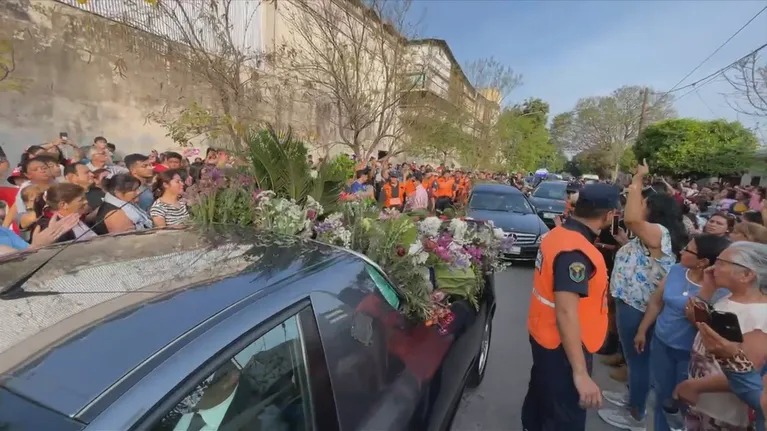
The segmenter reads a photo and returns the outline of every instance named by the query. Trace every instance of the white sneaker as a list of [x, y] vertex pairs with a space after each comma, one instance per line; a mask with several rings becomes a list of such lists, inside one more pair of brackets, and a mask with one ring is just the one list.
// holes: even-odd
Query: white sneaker
[[622, 391], [609, 391], [603, 390], [602, 395], [603, 399], [618, 407], [625, 407], [628, 405], [629, 397], [628, 392]]
[[646, 431], [646, 426], [644, 418], [642, 421], [635, 420], [628, 410], [624, 408], [606, 407], [608, 408], [603, 408], [598, 411], [598, 415], [607, 423], [617, 428], [630, 431]]

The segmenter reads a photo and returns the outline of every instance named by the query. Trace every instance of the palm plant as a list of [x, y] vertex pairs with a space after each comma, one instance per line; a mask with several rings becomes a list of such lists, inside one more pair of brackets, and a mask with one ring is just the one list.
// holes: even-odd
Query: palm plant
[[260, 189], [274, 191], [276, 196], [291, 199], [300, 204], [304, 203], [309, 195], [323, 206], [327, 212], [335, 209], [345, 180], [330, 164], [322, 164], [314, 174], [309, 165], [305, 143], [293, 138], [290, 128], [284, 135], [279, 133], [270, 126], [266, 129], [248, 132], [245, 138], [245, 147], [249, 162], [248, 171], [255, 179]]

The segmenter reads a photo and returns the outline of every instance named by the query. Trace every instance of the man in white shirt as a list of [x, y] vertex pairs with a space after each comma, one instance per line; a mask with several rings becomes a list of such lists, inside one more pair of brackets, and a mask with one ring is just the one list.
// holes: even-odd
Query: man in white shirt
[[88, 152], [90, 162], [86, 165], [91, 172], [101, 169], [106, 169], [109, 173], [108, 177], [123, 173], [129, 173], [128, 169], [111, 163], [111, 155], [107, 149], [103, 149], [93, 145]]

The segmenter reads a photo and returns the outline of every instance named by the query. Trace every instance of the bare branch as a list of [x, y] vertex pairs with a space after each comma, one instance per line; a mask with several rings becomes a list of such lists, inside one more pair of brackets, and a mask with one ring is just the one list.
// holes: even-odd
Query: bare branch
[[740, 113], [751, 116], [758, 117], [767, 117], [767, 63], [760, 59], [758, 51], [740, 61], [723, 74], [728, 83], [732, 86], [737, 100], [728, 100], [728, 104]]

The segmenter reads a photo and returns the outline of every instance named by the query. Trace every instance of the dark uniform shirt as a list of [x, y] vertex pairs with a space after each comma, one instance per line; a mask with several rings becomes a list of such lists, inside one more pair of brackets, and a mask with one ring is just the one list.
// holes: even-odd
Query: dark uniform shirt
[[[588, 286], [589, 280], [595, 275], [595, 266], [587, 256], [581, 251], [574, 250], [562, 252], [557, 255], [554, 261], [554, 291], [563, 291], [576, 293], [583, 297], [588, 296]], [[597, 235], [589, 227], [578, 221], [572, 218], [568, 218], [563, 224], [562, 227], [569, 230], [575, 231], [581, 234], [590, 242], [595, 242]], [[570, 266], [575, 263], [581, 263], [586, 269], [587, 277], [579, 281], [575, 281], [570, 275]]]

